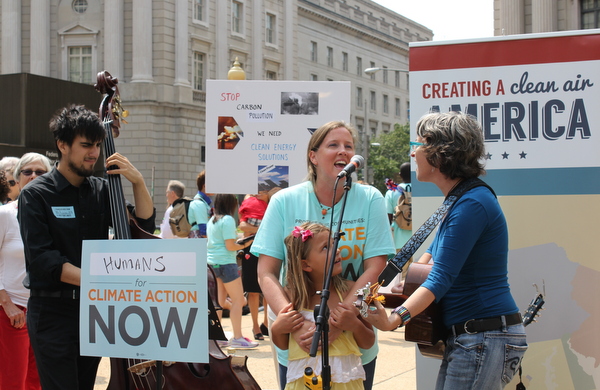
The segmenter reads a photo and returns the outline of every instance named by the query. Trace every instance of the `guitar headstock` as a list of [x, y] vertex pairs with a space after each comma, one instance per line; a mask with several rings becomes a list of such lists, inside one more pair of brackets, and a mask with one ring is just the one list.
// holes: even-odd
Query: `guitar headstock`
[[[530, 303], [525, 313], [524, 313], [522, 322], [525, 327], [533, 322], [536, 322], [536, 319], [539, 315], [538, 311], [542, 310], [544, 304], [546, 303], [544, 298], [545, 294], [541, 292], [537, 289], [537, 285], [533, 284], [536, 287], [537, 293]], [[544, 288], [545, 291], [545, 285]]]
[[369, 305], [375, 300], [385, 303], [385, 298], [383, 295], [379, 295], [378, 291], [381, 286], [382, 285], [378, 283], [372, 284], [368, 282], [365, 287], [359, 289], [355, 292], [355, 296], [357, 296], [357, 300], [356, 300], [354, 305], [359, 309], [360, 313], [363, 317], [367, 317]]

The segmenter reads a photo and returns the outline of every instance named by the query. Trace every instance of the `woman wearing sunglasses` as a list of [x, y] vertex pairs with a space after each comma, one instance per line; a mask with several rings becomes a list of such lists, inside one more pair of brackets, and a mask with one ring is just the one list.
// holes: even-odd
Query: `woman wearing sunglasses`
[[[30, 291], [23, 286], [23, 280], [26, 274], [23, 244], [17, 219], [18, 201], [14, 201], [0, 207], [0, 359], [3, 363], [3, 371], [10, 375], [0, 375], [0, 389], [41, 389], [34, 357], [28, 334], [26, 320], [26, 309]], [[51, 170], [51, 164], [49, 159], [39, 153], [26, 153], [16, 164], [13, 171], [16, 184], [20, 190], [33, 180]]]

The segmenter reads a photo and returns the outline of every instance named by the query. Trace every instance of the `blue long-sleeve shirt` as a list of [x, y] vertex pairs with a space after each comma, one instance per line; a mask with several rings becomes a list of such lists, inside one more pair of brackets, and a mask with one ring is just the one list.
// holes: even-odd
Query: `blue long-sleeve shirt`
[[487, 187], [476, 187], [465, 194], [459, 199], [441, 223], [437, 233], [427, 252], [431, 253], [434, 263], [431, 272], [423, 285], [433, 293], [442, 308], [444, 324], [448, 327], [471, 319], [484, 318], [515, 313], [519, 310], [510, 292], [508, 280], [508, 232], [506, 220], [497, 200]]

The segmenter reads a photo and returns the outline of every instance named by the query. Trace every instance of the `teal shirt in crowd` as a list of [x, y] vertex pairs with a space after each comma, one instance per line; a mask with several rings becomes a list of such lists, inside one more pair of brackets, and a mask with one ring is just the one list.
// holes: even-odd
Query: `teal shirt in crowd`
[[214, 223], [214, 216], [207, 222], [207, 259], [209, 265], [216, 265], [237, 264], [236, 259], [237, 251], [228, 251], [225, 245], [225, 240], [230, 239], [237, 239], [237, 228], [235, 220], [232, 216], [226, 215]]

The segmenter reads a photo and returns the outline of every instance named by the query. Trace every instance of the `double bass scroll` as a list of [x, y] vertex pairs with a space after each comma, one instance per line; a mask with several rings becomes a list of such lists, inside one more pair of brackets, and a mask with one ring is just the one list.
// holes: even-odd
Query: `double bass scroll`
[[[106, 135], [103, 145], [103, 151], [105, 158], [110, 156], [116, 153], [116, 149], [114, 139], [118, 137], [120, 133], [120, 122], [127, 123], [124, 118], [128, 117], [128, 112], [123, 109], [118, 89], [118, 79], [112, 77], [108, 71], [98, 73], [95, 88], [104, 96], [99, 109], [99, 117], [104, 127]], [[125, 200], [123, 188], [120, 175], [107, 175], [108, 177], [111, 211], [113, 220], [114, 238], [119, 239], [154, 239], [159, 237], [147, 232], [140, 227], [135, 219], [128, 213]], [[108, 170], [114, 167], [107, 167]]]

